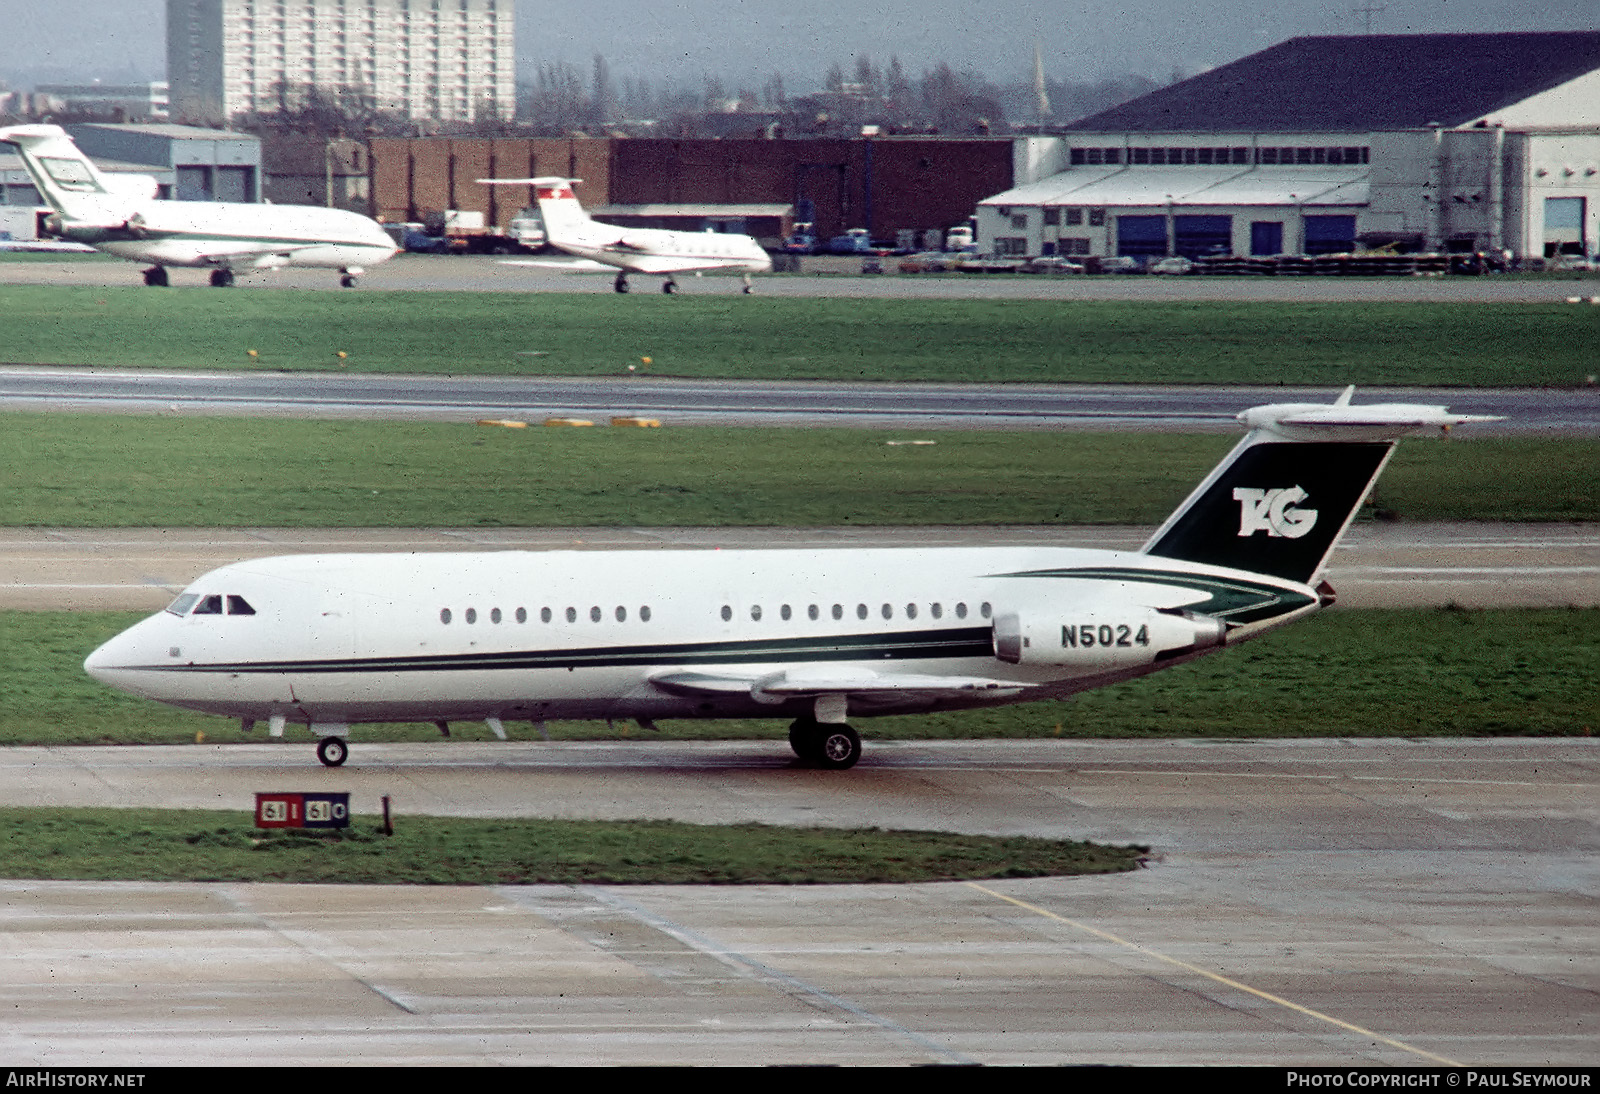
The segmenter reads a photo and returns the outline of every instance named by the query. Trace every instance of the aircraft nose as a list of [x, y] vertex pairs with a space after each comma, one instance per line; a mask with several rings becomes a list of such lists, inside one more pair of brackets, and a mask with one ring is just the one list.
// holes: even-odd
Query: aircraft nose
[[129, 670], [152, 661], [146, 648], [149, 644], [139, 633], [142, 623], [120, 633], [99, 646], [88, 655], [83, 664], [85, 672], [98, 681], [115, 686], [121, 686], [122, 674]]

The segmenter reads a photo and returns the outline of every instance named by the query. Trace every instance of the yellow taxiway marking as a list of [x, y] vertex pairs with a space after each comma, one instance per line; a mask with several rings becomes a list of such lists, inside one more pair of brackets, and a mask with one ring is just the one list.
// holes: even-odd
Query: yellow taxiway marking
[[1113, 944], [1149, 957], [1303, 1015], [1448, 1067], [1463, 1067], [1461, 1063], [1426, 1051], [1312, 1009], [1162, 953], [1107, 932], [973, 882], [966, 882], [975, 890], [1043, 917], [1063, 924]]

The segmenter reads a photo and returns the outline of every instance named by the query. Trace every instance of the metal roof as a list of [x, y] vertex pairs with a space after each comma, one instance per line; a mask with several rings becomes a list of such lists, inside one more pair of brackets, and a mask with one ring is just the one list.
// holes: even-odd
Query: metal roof
[[1369, 168], [1362, 166], [1309, 166], [1144, 168], [1140, 167], [1074, 169], [985, 199], [980, 206], [1027, 206], [1070, 205], [1116, 207], [1141, 206], [1209, 206], [1364, 205], [1369, 200]]
[[1068, 125], [1067, 129], [1082, 132], [1349, 132], [1463, 125], [1600, 68], [1600, 31], [1566, 32], [1340, 36], [1296, 38]]

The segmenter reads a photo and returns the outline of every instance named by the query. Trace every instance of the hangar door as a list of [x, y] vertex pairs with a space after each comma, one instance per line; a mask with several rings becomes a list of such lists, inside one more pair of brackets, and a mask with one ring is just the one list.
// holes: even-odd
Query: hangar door
[[1117, 255], [1122, 256], [1167, 256], [1167, 218], [1163, 215], [1123, 215], [1117, 217]]
[[1310, 255], [1347, 253], [1355, 250], [1355, 231], [1356, 217], [1351, 215], [1304, 216], [1305, 243], [1303, 253]]
[[1582, 255], [1586, 253], [1584, 234], [1585, 198], [1580, 196], [1570, 197], [1546, 197], [1544, 204], [1544, 257], [1554, 257], [1558, 255]]
[[1232, 253], [1232, 217], [1224, 215], [1177, 215], [1175, 219], [1174, 249], [1176, 254], [1192, 259], [1207, 255], [1222, 255]]

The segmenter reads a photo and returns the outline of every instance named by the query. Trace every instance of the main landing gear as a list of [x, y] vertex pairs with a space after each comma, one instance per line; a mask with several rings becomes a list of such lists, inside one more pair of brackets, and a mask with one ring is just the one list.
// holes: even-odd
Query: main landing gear
[[827, 769], [841, 770], [853, 767], [861, 757], [862, 747], [859, 736], [849, 725], [841, 723], [819, 723], [810, 718], [802, 718], [795, 721], [790, 727], [789, 736], [791, 747], [800, 759]]
[[348, 757], [349, 750], [347, 743], [340, 737], [324, 737], [319, 742], [316, 749], [318, 758], [323, 765], [331, 768], [343, 765]]
[[616, 277], [614, 283], [614, 289], [616, 293], [625, 294], [630, 291], [625, 273], [619, 273]]
[[143, 277], [145, 285], [151, 287], [167, 287], [170, 283], [165, 267], [159, 266], [153, 266], [143, 271]]
[[356, 267], [341, 268], [340, 286], [344, 288], [354, 288], [357, 284], [357, 278], [365, 272], [364, 268]]
[[209, 279], [211, 287], [223, 288], [232, 286], [235, 281], [235, 275], [231, 269], [219, 268], [211, 271]]
[[669, 277], [663, 284], [662, 288], [662, 292], [669, 295], [677, 293], [678, 286], [675, 280]]

